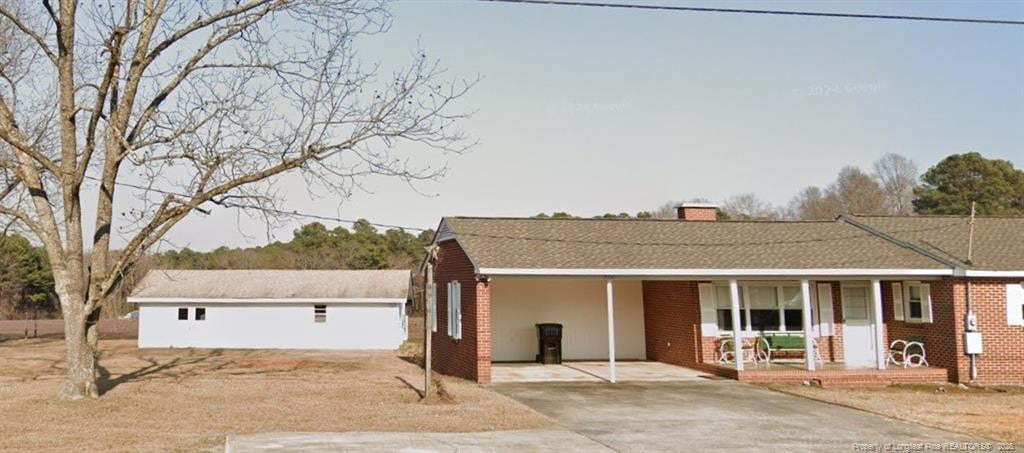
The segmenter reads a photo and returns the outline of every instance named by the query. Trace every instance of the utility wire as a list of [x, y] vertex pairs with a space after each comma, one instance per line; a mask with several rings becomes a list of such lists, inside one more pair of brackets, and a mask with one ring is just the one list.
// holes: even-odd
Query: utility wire
[[[478, 238], [563, 244], [644, 246], [667, 247], [722, 247], [772, 245], [789, 245], [844, 241], [867, 238], [875, 236], [868, 233], [825, 238], [810, 238], [786, 240], [735, 242], [703, 242], [609, 241], [578, 239], [544, 238], [465, 232], [456, 232], [456, 236], [465, 236]], [[211, 203], [227, 208], [248, 209], [275, 214], [352, 224], [359, 220], [330, 216], [241, 204], [220, 200], [211, 200]], [[116, 181], [117, 186], [188, 199], [190, 195], [142, 186], [128, 182]], [[890, 234], [911, 233], [921, 233], [954, 228], [967, 223], [966, 220], [917, 229], [893, 230]], [[368, 221], [374, 227], [422, 232], [429, 230], [420, 228], [388, 223], [379, 223]], [[569, 218], [548, 220], [599, 220], [615, 221], [619, 219], [607, 219]], [[87, 179], [99, 181], [98, 177], [86, 176]]]
[[[273, 208], [236, 203], [223, 200], [210, 200], [211, 203], [228, 208], [232, 208], [246, 210], [255, 210], [278, 215], [304, 218], [350, 224], [354, 224], [360, 222], [357, 220], [347, 219], [314, 214], [304, 213], [296, 211], [286, 211]], [[192, 195], [123, 182], [115, 182], [115, 185], [172, 196], [175, 196], [186, 199], [192, 198]], [[422, 232], [429, 230], [422, 228], [371, 222], [365, 222], [370, 225], [383, 228], [409, 230]], [[95, 181], [100, 182], [100, 178], [89, 176], [85, 178]], [[201, 209], [200, 212], [209, 213]]]
[[982, 24], [995, 25], [1024, 25], [1024, 21], [997, 19], [981, 19], [948, 17], [893, 15], [845, 13], [835, 13], [800, 11], [749, 9], [698, 7], [663, 5], [609, 3], [577, 1], [541, 0], [475, 0], [486, 2], [583, 7], [594, 7], [685, 12], [698, 12], [796, 16], [861, 19], [895, 20]]

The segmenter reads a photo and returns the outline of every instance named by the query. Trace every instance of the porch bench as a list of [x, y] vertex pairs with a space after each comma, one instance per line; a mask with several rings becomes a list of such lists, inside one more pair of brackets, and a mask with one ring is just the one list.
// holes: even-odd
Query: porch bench
[[[766, 333], [761, 335], [770, 350], [770, 356], [774, 356], [780, 354], [787, 356], [792, 353], [798, 353], [803, 354], [805, 350], [804, 337], [803, 333]], [[814, 350], [815, 360], [819, 362], [823, 362], [816, 343], [812, 338], [812, 346]]]

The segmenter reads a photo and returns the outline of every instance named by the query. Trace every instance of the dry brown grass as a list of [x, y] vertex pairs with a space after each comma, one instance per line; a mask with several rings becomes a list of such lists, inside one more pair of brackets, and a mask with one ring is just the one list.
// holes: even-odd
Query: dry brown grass
[[1019, 447], [1024, 446], [1024, 387], [970, 387], [965, 389], [952, 385], [898, 385], [877, 389], [824, 389], [819, 387], [772, 384], [765, 386], [775, 390], [864, 410], [925, 425], [1000, 441], [1014, 443]]
[[278, 431], [328, 432], [347, 431], [474, 431], [534, 428], [550, 425], [552, 421], [520, 404], [468, 381], [438, 376], [442, 394], [420, 403], [423, 370], [392, 353], [384, 352], [155, 349], [137, 349], [133, 340], [108, 340], [102, 341], [104, 376], [101, 384], [106, 393], [96, 401], [62, 402], [55, 398], [63, 382], [62, 343], [58, 339], [0, 341], [0, 450], [37, 451], [221, 451], [226, 434]]

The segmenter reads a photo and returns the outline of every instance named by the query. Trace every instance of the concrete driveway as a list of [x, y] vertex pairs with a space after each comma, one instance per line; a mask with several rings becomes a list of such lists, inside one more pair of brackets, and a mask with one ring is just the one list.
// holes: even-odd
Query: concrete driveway
[[614, 450], [623, 451], [871, 451], [865, 444], [904, 443], [936, 443], [971, 440], [966, 436], [900, 421], [856, 410], [775, 392], [729, 380], [709, 380], [700, 382], [642, 382], [611, 384], [587, 383], [542, 383], [494, 384], [489, 388], [519, 401], [554, 419], [566, 427]]

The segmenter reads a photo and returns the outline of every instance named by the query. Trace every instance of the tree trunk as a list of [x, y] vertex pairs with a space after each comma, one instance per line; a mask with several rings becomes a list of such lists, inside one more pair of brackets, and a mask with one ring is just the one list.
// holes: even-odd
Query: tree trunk
[[96, 354], [95, 343], [90, 341], [90, 335], [95, 336], [95, 323], [90, 323], [83, 304], [65, 304], [64, 310], [65, 332], [65, 340], [67, 352], [68, 382], [59, 397], [65, 400], [78, 400], [86, 398], [95, 398], [99, 396], [97, 381]]

